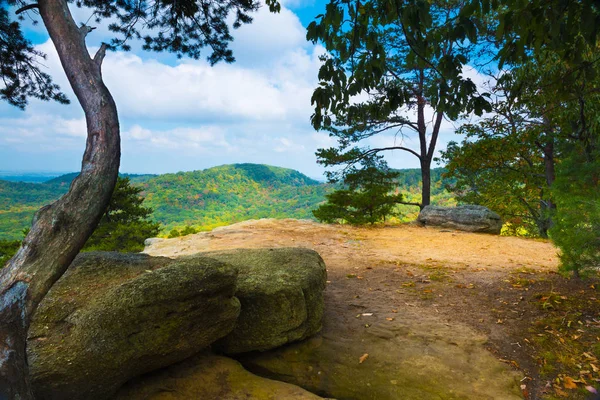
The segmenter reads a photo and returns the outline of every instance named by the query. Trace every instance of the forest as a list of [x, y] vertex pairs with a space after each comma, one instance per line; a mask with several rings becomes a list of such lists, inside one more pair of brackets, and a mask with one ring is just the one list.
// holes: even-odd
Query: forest
[[[205, 170], [158, 175], [142, 175], [122, 174], [130, 180], [132, 185], [142, 190], [140, 194], [144, 199], [144, 206], [152, 209], [151, 220], [160, 223], [162, 235], [166, 235], [173, 229], [181, 230], [188, 226], [201, 231], [250, 219], [271, 218], [286, 218], [315, 219], [311, 211], [325, 200], [325, 194], [333, 190], [335, 185], [318, 182], [294, 170], [258, 164], [235, 164], [210, 168]], [[56, 200], [66, 193], [75, 174], [67, 174], [39, 183], [11, 182], [0, 180], [0, 240], [20, 240], [23, 236], [23, 231], [31, 226], [32, 217], [39, 208]], [[397, 189], [411, 199], [419, 199], [420, 172], [417, 168], [401, 170], [397, 182]], [[452, 204], [452, 195], [444, 189], [446, 183], [442, 178], [443, 168], [433, 169], [433, 204]], [[408, 206], [399, 206], [398, 215], [402, 221], [414, 220], [419, 208]]]

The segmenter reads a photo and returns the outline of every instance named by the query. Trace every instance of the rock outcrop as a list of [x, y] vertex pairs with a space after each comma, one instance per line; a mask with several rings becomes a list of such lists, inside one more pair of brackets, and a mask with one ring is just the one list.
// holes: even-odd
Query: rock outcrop
[[259, 377], [245, 370], [239, 362], [226, 357], [207, 354], [202, 354], [162, 370], [145, 375], [126, 384], [115, 396], [115, 400], [162, 400], [166, 399], [177, 400], [199, 399], [206, 400], [277, 400], [281, 399], [292, 400], [317, 400], [322, 398], [296, 386], [282, 382]]
[[461, 326], [446, 327], [442, 324], [419, 320], [422, 326], [415, 327], [408, 324], [404, 326], [386, 327], [384, 323], [376, 323], [357, 332], [348, 331], [342, 327], [325, 328], [323, 333], [302, 342], [262, 353], [248, 353], [240, 356], [239, 361], [251, 372], [268, 378], [287, 382], [328, 398], [367, 400], [396, 400], [400, 399], [421, 400], [441, 399], [454, 400], [517, 400], [522, 398], [519, 388], [520, 375], [496, 360], [484, 347], [485, 337]]
[[227, 251], [203, 253], [205, 255], [238, 267], [238, 286], [235, 294], [241, 302], [241, 312], [234, 331], [216, 343], [216, 348], [228, 354], [246, 352], [255, 350], [264, 351], [292, 342], [304, 339], [317, 333], [321, 328], [324, 306], [323, 293], [326, 283], [326, 269], [323, 260], [315, 251], [302, 248], [278, 248], [274, 249], [242, 249]]
[[468, 205], [453, 207], [440, 207], [431, 205], [423, 208], [420, 213], [417, 220], [421, 224], [427, 226], [434, 226], [454, 229], [464, 231], [482, 233], [500, 234], [502, 227], [501, 217], [496, 213], [483, 206], [473, 205]]
[[239, 314], [240, 306], [238, 299], [234, 296], [237, 272], [232, 266], [210, 258], [199, 256], [176, 260], [139, 254], [97, 253], [86, 253], [77, 257], [66, 273], [53, 287], [37, 309], [29, 332], [28, 353], [30, 368], [36, 399], [108, 399], [124, 383], [131, 378], [186, 359], [230, 332], [233, 328]]

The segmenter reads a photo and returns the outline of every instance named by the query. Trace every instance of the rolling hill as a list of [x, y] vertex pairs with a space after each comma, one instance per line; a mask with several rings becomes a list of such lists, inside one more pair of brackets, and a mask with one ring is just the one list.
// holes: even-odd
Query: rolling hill
[[[142, 188], [145, 199], [144, 205], [154, 208], [153, 218], [163, 225], [163, 232], [167, 233], [173, 228], [181, 228], [189, 225], [201, 230], [205, 230], [250, 219], [268, 218], [313, 218], [311, 210], [325, 199], [325, 194], [333, 189], [331, 185], [316, 181], [295, 170], [258, 164], [230, 164], [197, 171], [158, 175], [127, 175], [133, 184]], [[21, 239], [23, 229], [30, 227], [32, 217], [37, 209], [56, 200], [67, 191], [77, 173], [71, 173], [40, 183], [12, 182], [0, 180], [0, 239]], [[400, 190], [406, 193], [406, 198], [412, 201], [419, 198], [420, 173], [418, 169], [403, 170], [399, 182]], [[436, 204], [444, 204], [451, 200], [451, 196], [443, 188], [440, 168], [432, 171], [433, 184], [432, 190]], [[404, 207], [403, 211], [411, 218], [416, 210], [412, 207]]]

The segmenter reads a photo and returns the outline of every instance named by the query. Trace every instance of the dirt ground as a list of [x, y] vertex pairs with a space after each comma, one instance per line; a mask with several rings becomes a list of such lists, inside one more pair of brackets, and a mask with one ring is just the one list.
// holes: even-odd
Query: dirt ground
[[[319, 252], [327, 264], [328, 280], [325, 301], [344, 302], [348, 310], [355, 309], [358, 317], [364, 311], [376, 313], [390, 322], [405, 309], [411, 309], [411, 315], [424, 315], [438, 319], [447, 325], [466, 324], [489, 338], [485, 347], [499, 359], [521, 374], [520, 388], [525, 399], [587, 399], [600, 380], [600, 303], [597, 298], [600, 286], [595, 278], [583, 281], [565, 278], [557, 273], [558, 260], [557, 251], [549, 242], [537, 240], [469, 233], [409, 225], [363, 228], [320, 224], [308, 221], [268, 219], [241, 223], [207, 232], [169, 240], [156, 239], [145, 249], [148, 254], [173, 256], [238, 247], [274, 247], [295, 246], [311, 248]], [[357, 330], [364, 325], [363, 321], [356, 321]]]

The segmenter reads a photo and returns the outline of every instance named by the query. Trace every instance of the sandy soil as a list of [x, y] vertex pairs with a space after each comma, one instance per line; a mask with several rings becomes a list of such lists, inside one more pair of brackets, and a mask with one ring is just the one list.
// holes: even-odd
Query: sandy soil
[[555, 273], [558, 263], [557, 250], [547, 241], [468, 233], [407, 225], [367, 228], [326, 225], [309, 221], [265, 219], [245, 222], [207, 232], [174, 239], [152, 239], [144, 252], [153, 255], [176, 256], [220, 249], [294, 246], [311, 248], [320, 253], [327, 264], [329, 281], [325, 301], [345, 302], [346, 308], [380, 313], [382, 318], [394, 318], [398, 310], [410, 309], [410, 315], [421, 315], [436, 319], [448, 326], [455, 324], [467, 325], [488, 338], [486, 348], [498, 358], [522, 375], [521, 386], [524, 397], [530, 399], [542, 398], [553, 390], [553, 383], [546, 377], [540, 378], [538, 349], [527, 339], [531, 333], [531, 326], [542, 314], [537, 299], [541, 293], [563, 290], [568, 291], [586, 290], [587, 285], [565, 280]]

